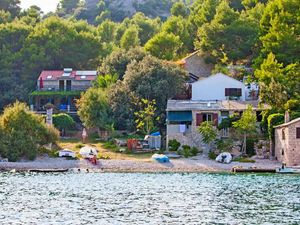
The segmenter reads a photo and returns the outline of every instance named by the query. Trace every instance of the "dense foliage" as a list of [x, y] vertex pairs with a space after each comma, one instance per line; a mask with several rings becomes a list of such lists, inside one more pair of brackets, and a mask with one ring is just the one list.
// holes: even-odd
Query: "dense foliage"
[[1, 157], [7, 157], [11, 161], [16, 161], [22, 157], [27, 158], [31, 160], [35, 158], [37, 154], [40, 147], [46, 144], [53, 143], [57, 140], [58, 136], [58, 131], [51, 126], [46, 124], [43, 117], [39, 115], [37, 115], [30, 111], [28, 107], [23, 103], [16, 102], [12, 106], [6, 107], [3, 113], [0, 117], [0, 153]]
[[82, 94], [81, 98], [78, 100], [77, 104], [78, 110], [78, 114], [80, 118], [84, 125], [88, 128], [97, 128], [100, 130], [110, 130], [113, 124], [112, 120], [111, 119], [111, 111], [108, 102], [107, 95], [106, 91], [103, 90], [99, 88], [90, 88], [86, 93]]
[[53, 115], [53, 124], [57, 129], [61, 130], [64, 135], [64, 133], [65, 131], [72, 128], [75, 124], [75, 122], [73, 118], [69, 115], [64, 113], [61, 113]]
[[[283, 110], [300, 111], [300, 61], [299, 57], [300, 47], [300, 5], [298, 0], [196, 0], [192, 1], [170, 0], [143, 0], [139, 1], [131, 0], [122, 1], [118, 0], [61, 0], [56, 11], [44, 16], [40, 8], [33, 6], [26, 10], [20, 10], [20, 0], [0, 0], [0, 109], [18, 99], [27, 101], [30, 93], [34, 90], [39, 73], [44, 69], [55, 70], [68, 67], [88, 70], [97, 68], [102, 76], [95, 82], [93, 90], [88, 95], [101, 96], [96, 102], [104, 100], [103, 89], [108, 89], [104, 114], [112, 116], [107, 124], [97, 121], [96, 127], [105, 127], [114, 120], [116, 128], [133, 129], [135, 117], [133, 112], [138, 110], [134, 103], [144, 98], [157, 101], [157, 115], [160, 119], [158, 125], [164, 125], [166, 101], [179, 93], [185, 80], [185, 74], [173, 64], [161, 60], [175, 61], [198, 49], [207, 62], [215, 63], [215, 71], [222, 71], [229, 66], [236, 65], [254, 67], [255, 73], [254, 80], [260, 83], [261, 100], [269, 105], [277, 112], [282, 113]], [[88, 118], [82, 120], [90, 126]]]

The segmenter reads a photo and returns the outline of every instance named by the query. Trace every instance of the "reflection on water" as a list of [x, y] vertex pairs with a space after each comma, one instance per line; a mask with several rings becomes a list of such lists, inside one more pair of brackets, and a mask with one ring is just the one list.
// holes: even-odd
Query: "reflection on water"
[[258, 175], [199, 174], [131, 174], [121, 173], [59, 174], [15, 174], [1, 173], [0, 178], [0, 224], [7, 224], [121, 224], [273, 224], [300, 224], [300, 176]]

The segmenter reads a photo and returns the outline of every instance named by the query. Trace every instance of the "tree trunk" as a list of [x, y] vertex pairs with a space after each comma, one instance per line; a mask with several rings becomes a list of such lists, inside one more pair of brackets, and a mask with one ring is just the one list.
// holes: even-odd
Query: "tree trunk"
[[245, 136], [247, 136], [245, 132], [244, 134], [244, 138], [243, 149], [243, 153], [246, 154], [246, 150], [248, 149], [246, 149], [247, 145], [246, 141], [247, 137]]

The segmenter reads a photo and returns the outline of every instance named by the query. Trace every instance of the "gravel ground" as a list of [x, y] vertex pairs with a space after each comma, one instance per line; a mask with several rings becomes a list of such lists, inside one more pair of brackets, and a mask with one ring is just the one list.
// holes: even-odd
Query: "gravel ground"
[[39, 158], [35, 161], [19, 162], [0, 162], [0, 170], [10, 170], [14, 169], [18, 170], [39, 169], [79, 169], [77, 168], [88, 169], [93, 171], [116, 172], [226, 172], [230, 171], [233, 166], [243, 166], [244, 168], [253, 167], [268, 169], [273, 169], [280, 166], [280, 163], [276, 161], [266, 160], [261, 160], [257, 159], [255, 163], [245, 163], [233, 162], [229, 164], [222, 164], [209, 159], [204, 156], [197, 156], [189, 159], [171, 159], [170, 163], [159, 163], [151, 160], [147, 161], [129, 160], [99, 160], [97, 167], [85, 160], [68, 160], [61, 158]]

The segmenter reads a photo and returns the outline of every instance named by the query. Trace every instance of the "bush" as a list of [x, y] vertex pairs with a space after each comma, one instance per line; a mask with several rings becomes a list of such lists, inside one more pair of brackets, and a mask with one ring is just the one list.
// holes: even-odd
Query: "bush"
[[191, 147], [187, 145], [183, 145], [182, 148], [182, 154], [185, 158], [189, 158], [187, 157], [191, 156], [190, 149], [191, 151]]
[[253, 139], [249, 138], [245, 141], [247, 141], [246, 148], [246, 154], [250, 156], [252, 156], [256, 154], [255, 149], [254, 151], [254, 146], [257, 141], [258, 143], [258, 140], [254, 138]]
[[208, 154], [209, 159], [214, 160], [215, 160], [217, 156], [215, 152], [214, 151], [210, 151]]
[[42, 116], [37, 115], [30, 111], [28, 107], [23, 103], [17, 102], [10, 107], [5, 108], [3, 113], [0, 117], [0, 154], [2, 157], [6, 157], [11, 161], [16, 161], [22, 157], [32, 160], [36, 157], [39, 147], [49, 143], [54, 143], [58, 138], [58, 131], [54, 128], [46, 124]]
[[112, 141], [108, 141], [107, 143], [106, 141], [103, 145], [104, 148], [108, 150], [114, 151], [114, 152], [118, 151], [118, 146]]
[[240, 119], [240, 115], [235, 113], [231, 115], [227, 118], [222, 119], [221, 123], [218, 126], [218, 128], [219, 130], [227, 128], [231, 128], [233, 126], [233, 122], [235, 122], [239, 120]]
[[268, 116], [268, 130], [269, 138], [272, 139], [274, 138], [274, 126], [280, 125], [280, 124], [284, 123], [284, 115], [280, 113], [274, 113], [276, 114], [272, 114]]
[[179, 148], [181, 144], [179, 143], [181, 142], [179, 142], [175, 139], [171, 140], [170, 140], [168, 144], [170, 152], [171, 151], [177, 151]]
[[57, 114], [53, 115], [53, 125], [58, 129], [63, 131], [66, 130], [73, 128], [75, 122], [71, 116], [67, 114], [61, 113], [59, 114]]
[[220, 139], [216, 141], [216, 143], [217, 149], [221, 151], [222, 152], [230, 152], [232, 149], [233, 145], [233, 141], [230, 139]]
[[196, 156], [199, 152], [199, 151], [196, 147], [192, 147], [190, 151], [191, 156]]

